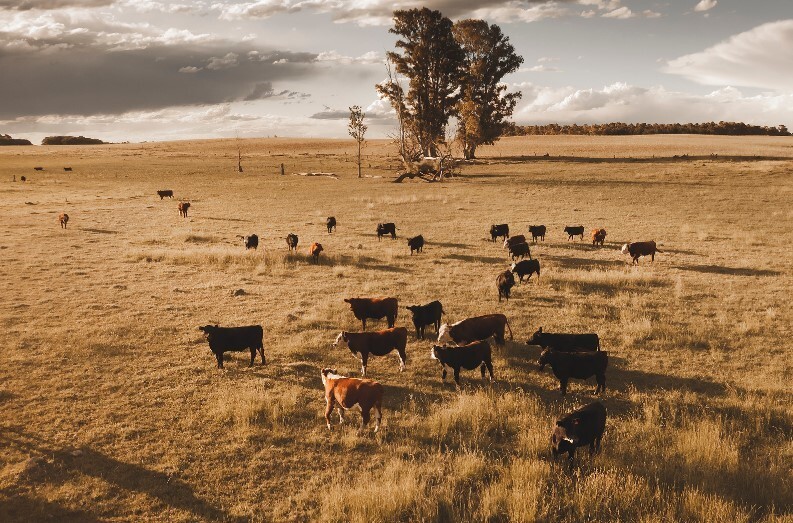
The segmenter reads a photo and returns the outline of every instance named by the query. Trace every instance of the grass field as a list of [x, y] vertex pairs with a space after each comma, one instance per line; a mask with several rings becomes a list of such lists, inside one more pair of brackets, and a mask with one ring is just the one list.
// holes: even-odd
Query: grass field
[[[236, 173], [237, 142], [230, 140], [72, 147], [8, 147], [0, 150], [0, 317], [5, 333], [0, 383], [0, 521], [662, 521], [701, 522], [793, 521], [793, 412], [792, 391], [793, 142], [790, 138], [656, 137], [537, 137], [505, 139], [462, 168], [464, 176], [441, 183], [390, 183], [396, 163], [388, 142], [369, 143], [362, 180], [355, 178], [354, 141], [269, 139], [241, 141], [245, 173]], [[476, 372], [463, 372], [463, 392], [441, 382], [439, 365], [429, 359], [430, 342], [409, 338], [407, 372], [399, 374], [396, 356], [369, 360], [369, 375], [385, 386], [384, 423], [379, 434], [357, 433], [358, 413], [348, 415], [349, 425], [326, 429], [320, 367], [329, 366], [358, 377], [359, 362], [330, 346], [339, 330], [360, 330], [343, 297], [398, 296], [401, 306], [441, 299], [449, 322], [484, 313], [504, 312], [516, 337], [494, 353], [496, 384], [482, 384]], [[573, 380], [564, 399], [550, 370], [538, 371], [539, 348], [523, 343], [540, 326], [551, 332], [597, 332], [611, 357], [604, 403], [610, 413], [602, 452], [592, 460], [582, 451], [573, 471], [551, 459], [549, 437], [556, 417], [593, 400], [594, 383]], [[509, 265], [505, 251], [486, 237], [491, 223], [509, 223], [512, 234], [527, 233], [528, 224], [547, 224], [548, 236], [531, 251], [542, 265], [542, 278], [514, 288], [511, 301], [498, 303], [495, 279]], [[233, 354], [219, 371], [198, 327], [211, 322], [223, 325], [263, 324], [268, 365], [247, 368], [247, 354]], [[655, 239], [664, 252], [634, 268], [618, 250], [623, 242]], [[607, 228], [606, 246], [567, 240], [564, 225]], [[400, 239], [376, 241], [376, 222], [396, 221]], [[405, 238], [422, 233], [428, 242], [422, 255], [410, 257]], [[308, 263], [307, 247], [314, 240], [326, 247], [319, 265]], [[236, 235], [260, 235], [260, 250], [246, 253]], [[284, 238], [291, 231], [300, 237], [299, 254], [289, 256]], [[193, 202], [187, 220], [176, 213], [179, 197]], [[328, 236], [323, 221], [332, 214], [338, 218], [338, 232]], [[335, 172], [340, 178], [294, 176], [309, 171]], [[159, 201], [157, 189], [174, 189], [177, 199]], [[72, 217], [65, 231], [56, 222], [61, 211]], [[401, 309], [397, 324], [412, 327], [408, 312]]]

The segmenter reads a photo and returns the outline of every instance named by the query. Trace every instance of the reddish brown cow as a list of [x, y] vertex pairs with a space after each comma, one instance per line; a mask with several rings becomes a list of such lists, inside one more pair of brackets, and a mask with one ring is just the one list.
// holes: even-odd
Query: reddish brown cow
[[335, 369], [323, 368], [320, 373], [325, 390], [326, 407], [325, 416], [327, 427], [331, 430], [330, 416], [334, 408], [338, 408], [340, 423], [344, 423], [344, 411], [348, 410], [357, 404], [361, 409], [362, 417], [361, 430], [363, 430], [370, 420], [370, 412], [374, 409], [375, 419], [375, 432], [379, 431], [382, 415], [382, 405], [383, 387], [378, 382], [368, 379], [349, 378], [338, 374]]
[[324, 250], [320, 243], [315, 242], [310, 245], [309, 253], [312, 257], [314, 263], [318, 263], [320, 253]]
[[353, 356], [359, 358], [362, 364], [362, 375], [365, 376], [369, 355], [384, 356], [396, 349], [400, 360], [400, 372], [404, 371], [406, 363], [406, 356], [407, 330], [404, 326], [380, 331], [358, 333], [342, 332], [338, 335], [333, 345], [334, 347], [347, 348], [352, 352]]
[[606, 230], [601, 228], [602, 229], [592, 229], [592, 245], [598, 245], [603, 246], [606, 235]]
[[509, 328], [510, 335], [510, 339], [513, 339], [511, 328], [505, 315], [501, 314], [490, 314], [466, 319], [451, 325], [445, 324], [441, 324], [438, 340], [439, 343], [448, 343], [453, 342], [458, 344], [467, 344], [476, 341], [487, 339], [494, 335], [497, 345], [504, 345], [505, 341], [505, 328]]
[[191, 206], [190, 202], [179, 202], [178, 207], [179, 212], [180, 216], [186, 218], [187, 216], [188, 210]]
[[505, 239], [503, 244], [503, 248], [511, 248], [511, 247], [521, 243], [525, 243], [526, 239], [524, 235], [518, 235]]
[[65, 229], [69, 220], [69, 216], [65, 213], [61, 213], [60, 215], [59, 213], [59, 222], [61, 227]]
[[349, 304], [356, 318], [362, 321], [362, 327], [365, 332], [366, 328], [366, 319], [381, 319], [385, 317], [389, 328], [393, 327], [398, 313], [398, 300], [395, 298], [348, 298], [343, 301]]
[[638, 242], [628, 243], [623, 245], [621, 251], [624, 254], [630, 254], [632, 258], [632, 263], [638, 265], [638, 259], [642, 256], [651, 255], [651, 261], [654, 261], [654, 255], [658, 252], [664, 252], [657, 248], [655, 241], [646, 241], [644, 242]]

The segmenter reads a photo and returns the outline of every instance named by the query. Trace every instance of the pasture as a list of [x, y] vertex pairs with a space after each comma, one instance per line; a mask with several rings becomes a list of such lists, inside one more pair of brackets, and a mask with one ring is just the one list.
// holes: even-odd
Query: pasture
[[[365, 151], [363, 179], [357, 179], [353, 140], [263, 139], [241, 141], [244, 173], [236, 172], [237, 142], [230, 140], [69, 147], [0, 148], [0, 317], [4, 331], [0, 390], [0, 521], [645, 521], [769, 522], [793, 519], [792, 273], [793, 257], [793, 140], [784, 137], [513, 137], [479, 151], [481, 159], [462, 168], [464, 176], [441, 183], [388, 183], [396, 163], [387, 141], [371, 141]], [[357, 431], [360, 414], [351, 411], [344, 426], [325, 427], [321, 367], [357, 378], [360, 362], [330, 346], [341, 330], [360, 331], [344, 297], [396, 296], [402, 306], [441, 300], [449, 323], [496, 311], [507, 315], [516, 339], [493, 351], [496, 383], [481, 383], [478, 371], [463, 371], [461, 393], [430, 357], [431, 340], [416, 341], [409, 312], [401, 307], [396, 325], [408, 327], [407, 370], [400, 374], [396, 355], [369, 359], [368, 376], [385, 386], [383, 424], [378, 434]], [[523, 343], [541, 326], [548, 332], [596, 332], [609, 355], [608, 388], [600, 398], [609, 410], [602, 452], [593, 459], [581, 448], [573, 471], [550, 456], [550, 437], [556, 418], [594, 400], [595, 381], [572, 380], [563, 398], [551, 370], [538, 371], [539, 348]], [[548, 225], [546, 241], [532, 245], [532, 256], [541, 262], [542, 275], [512, 289], [511, 300], [499, 303], [495, 277], [510, 265], [506, 251], [488, 239], [490, 224], [508, 223], [512, 234], [528, 234], [528, 224]], [[197, 326], [263, 324], [267, 365], [248, 368], [248, 353], [229, 354], [221, 371]], [[656, 240], [663, 252], [632, 267], [618, 248], [627, 241]], [[566, 239], [565, 225], [607, 229], [604, 247]], [[398, 240], [375, 237], [377, 222], [396, 222]], [[422, 253], [411, 256], [406, 239], [421, 233], [427, 241]], [[258, 234], [259, 249], [246, 251], [237, 235]], [[298, 253], [289, 253], [284, 239], [289, 232], [299, 235]], [[307, 255], [312, 241], [325, 247], [317, 265]], [[335, 172], [340, 178], [296, 176], [293, 172]], [[192, 203], [187, 219], [176, 211], [180, 198]], [[324, 222], [329, 215], [338, 218], [337, 230], [329, 236]], [[174, 200], [156, 196], [161, 189], [174, 189]], [[62, 211], [71, 217], [65, 230], [57, 222]], [[368, 329], [385, 329], [385, 320], [369, 322]]]

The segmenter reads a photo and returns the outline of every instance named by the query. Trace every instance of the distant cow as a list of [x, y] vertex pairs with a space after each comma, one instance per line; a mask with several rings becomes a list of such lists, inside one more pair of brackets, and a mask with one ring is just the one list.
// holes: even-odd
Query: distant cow
[[550, 364], [554, 374], [560, 382], [560, 388], [562, 395], [566, 394], [567, 385], [570, 378], [585, 380], [594, 375], [597, 381], [596, 394], [606, 391], [606, 378], [605, 373], [608, 363], [608, 353], [604, 351], [592, 352], [564, 352], [547, 349], [542, 352], [538, 362], [541, 371], [546, 364]]
[[318, 263], [319, 259], [320, 253], [324, 250], [322, 244], [315, 242], [310, 245], [309, 252], [311, 256], [314, 263]]
[[186, 218], [188, 213], [188, 209], [190, 208], [191, 204], [188, 202], [179, 202], [178, 207], [179, 212], [180, 216]]
[[22, 182], [25, 182], [26, 181], [26, 177], [25, 176], [21, 176], [20, 178]]
[[378, 223], [376, 231], [377, 232], [378, 240], [379, 242], [383, 236], [390, 234], [393, 240], [396, 238], [396, 228], [394, 223]]
[[44, 169], [43, 167], [37, 166], [39, 167], [34, 167], [34, 170], [37, 171], [43, 171]]
[[425, 305], [413, 305], [404, 307], [412, 313], [412, 318], [416, 331], [416, 339], [424, 339], [424, 330], [427, 325], [434, 325], [436, 334], [439, 332], [440, 327], [441, 317], [444, 312], [441, 302], [436, 300]]
[[568, 234], [568, 241], [573, 239], [574, 236], [579, 236], [582, 241], [585, 229], [584, 226], [566, 226], [563, 231]]
[[396, 350], [400, 360], [400, 372], [405, 371], [406, 359], [407, 328], [403, 327], [397, 327], [379, 331], [358, 333], [340, 332], [332, 346], [338, 348], [348, 348], [354, 356], [360, 359], [362, 366], [362, 375], [366, 377], [366, 371], [369, 355], [384, 356]]
[[632, 264], [638, 264], [639, 257], [650, 255], [653, 262], [655, 253], [664, 252], [657, 248], [655, 241], [645, 241], [643, 242], [639, 242], [627, 243], [622, 246], [621, 251], [624, 254], [629, 254], [632, 258]]
[[514, 277], [511, 271], [507, 270], [499, 274], [497, 278], [497, 286], [499, 301], [500, 302], [503, 297], [509, 300], [511, 290], [515, 283]]
[[491, 239], [494, 243], [498, 237], [502, 237], [506, 240], [509, 236], [509, 229], [508, 224], [492, 224], [490, 230]]
[[69, 216], [65, 213], [61, 213], [60, 215], [59, 213], [59, 222], [61, 227], [65, 229], [66, 228], [69, 220]]
[[166, 197], [173, 198], [173, 190], [159, 190], [158, 189], [157, 194], [161, 199], [162, 200]]
[[326, 221], [326, 224], [329, 235], [335, 229], [336, 229], [337, 224], [336, 219], [335, 217], [328, 217]]
[[524, 277], [530, 278], [532, 274], [536, 273], [539, 281], [540, 273], [540, 265], [539, 260], [533, 260], [522, 260], [516, 263], [512, 263], [510, 270], [513, 273], [517, 274], [519, 278], [519, 282], [522, 283]]
[[370, 412], [374, 410], [375, 420], [375, 432], [379, 431], [382, 415], [382, 405], [383, 387], [378, 382], [368, 379], [349, 378], [338, 374], [335, 369], [323, 368], [321, 372], [322, 382], [325, 389], [326, 408], [325, 413], [326, 424], [329, 430], [331, 429], [330, 416], [334, 407], [338, 408], [340, 423], [344, 423], [344, 411], [357, 405], [361, 408], [362, 420], [360, 430], [363, 430], [370, 420]]
[[560, 454], [568, 453], [568, 458], [572, 470], [576, 448], [589, 445], [589, 452], [591, 457], [597, 449], [599, 452], [606, 423], [606, 409], [601, 402], [596, 401], [565, 416], [557, 421], [552, 437], [552, 452], [555, 459]]
[[543, 242], [545, 239], [546, 229], [546, 225], [537, 225], [539, 226], [529, 225], [529, 232], [531, 233], [533, 241], [536, 242], [537, 238], [541, 238]]
[[287, 235], [286, 240], [287, 245], [290, 252], [294, 250], [296, 253], [299, 239], [297, 235], [291, 233]]
[[413, 255], [414, 251], [417, 253], [423, 252], [423, 247], [425, 242], [422, 235], [418, 235], [418, 236], [408, 239], [407, 243], [411, 251], [411, 255]]
[[599, 336], [595, 333], [578, 334], [558, 333], [545, 333], [541, 326], [526, 343], [529, 345], [535, 345], [547, 349], [566, 352], [587, 351], [599, 351], [600, 347]]
[[366, 319], [378, 319], [386, 318], [387, 322], [389, 328], [393, 327], [398, 314], [398, 298], [388, 297], [386, 298], [348, 298], [343, 300], [350, 305], [351, 309], [357, 319], [362, 320], [362, 327], [365, 332], [366, 329]]
[[509, 238], [505, 239], [503, 244], [503, 248], [508, 248], [514, 245], [527, 242], [524, 235], [517, 235]]
[[237, 237], [243, 240], [244, 245], [246, 250], [251, 249], [255, 250], [258, 248], [259, 240], [258, 236], [256, 234], [252, 234], [247, 236], [238, 235]]
[[513, 260], [517, 258], [523, 258], [527, 255], [531, 260], [531, 256], [529, 244], [525, 242], [509, 247], [509, 254]]
[[442, 346], [434, 345], [431, 351], [430, 358], [439, 361], [442, 367], [442, 380], [445, 381], [447, 374], [447, 368], [453, 369], [454, 374], [454, 378], [458, 388], [460, 385], [460, 369], [473, 370], [479, 365], [482, 379], [485, 380], [485, 371], [486, 367], [490, 376], [490, 382], [494, 380], [492, 361], [492, 351], [490, 345], [486, 340], [472, 342], [472, 343], [460, 346]]
[[70, 172], [72, 171], [72, 167], [65, 167], [62, 169], [66, 172]]
[[237, 327], [220, 327], [217, 325], [205, 325], [197, 328], [205, 333], [211, 350], [216, 356], [218, 368], [223, 368], [223, 356], [224, 352], [238, 352], [249, 349], [251, 357], [249, 366], [253, 366], [257, 350], [261, 356], [262, 364], [265, 365], [265, 356], [263, 350], [263, 329], [260, 325], [256, 325]]
[[607, 234], [605, 229], [592, 229], [592, 245], [598, 245], [603, 246], [604, 244], [605, 238]]
[[508, 328], [510, 333], [510, 339], [514, 338], [506, 316], [502, 314], [491, 314], [466, 319], [451, 325], [445, 324], [441, 325], [438, 338], [438, 343], [448, 343], [453, 342], [459, 345], [487, 339], [494, 335], [497, 345], [504, 345], [505, 341], [505, 328]]

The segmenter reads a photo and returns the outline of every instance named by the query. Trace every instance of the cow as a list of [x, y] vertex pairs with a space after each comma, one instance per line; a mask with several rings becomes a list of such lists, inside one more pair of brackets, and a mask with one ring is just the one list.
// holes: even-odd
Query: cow
[[565, 352], [594, 351], [600, 351], [600, 347], [599, 336], [595, 333], [578, 334], [556, 333], [545, 333], [541, 326], [526, 343], [530, 345], [540, 346], [544, 349], [548, 349]]
[[294, 250], [296, 253], [299, 239], [297, 235], [291, 233], [287, 235], [286, 240], [287, 245], [290, 252]]
[[541, 238], [543, 242], [545, 239], [546, 229], [546, 225], [537, 225], [539, 226], [529, 225], [529, 231], [532, 236], [533, 241], [536, 242], [537, 238]]
[[247, 236], [238, 235], [237, 237], [244, 240], [243, 241], [246, 250], [252, 249], [256, 250], [258, 248], [259, 240], [258, 236], [256, 234], [252, 234]]
[[59, 221], [60, 225], [63, 229], [67, 228], [67, 223], [68, 225], [69, 218], [68, 214], [64, 213], [60, 213], [58, 219], [59, 217]]
[[416, 339], [424, 339], [424, 330], [427, 325], [434, 325], [436, 334], [439, 332], [440, 327], [441, 317], [444, 312], [441, 302], [436, 300], [425, 305], [413, 305], [404, 307], [412, 313], [412, 318], [416, 331]]
[[190, 208], [191, 204], [188, 202], [179, 202], [178, 207], [179, 212], [180, 216], [185, 218], [187, 217], [188, 209]]
[[311, 256], [314, 263], [318, 263], [319, 259], [320, 253], [324, 250], [322, 244], [315, 242], [310, 245], [309, 252]]
[[597, 449], [599, 453], [606, 422], [606, 409], [601, 402], [596, 401], [566, 415], [557, 421], [551, 439], [554, 460], [561, 454], [567, 453], [571, 470], [573, 466], [576, 448], [590, 445], [589, 453], [591, 457]]
[[21, 178], [20, 178], [22, 182], [25, 182], [26, 181], [26, 177], [25, 176], [21, 176]]
[[354, 333], [344, 331], [339, 334], [333, 344], [333, 348], [348, 348], [354, 356], [360, 359], [362, 367], [361, 371], [363, 376], [366, 376], [367, 363], [370, 355], [379, 356], [384, 356], [396, 350], [400, 361], [400, 372], [405, 371], [406, 359], [407, 328], [403, 327], [397, 327], [379, 331]]
[[385, 317], [389, 328], [393, 327], [398, 314], [398, 298], [388, 297], [386, 298], [348, 298], [343, 300], [350, 305], [351, 309], [357, 319], [362, 320], [362, 329], [366, 331], [366, 319], [375, 319], [379, 320]]
[[500, 302], [503, 297], [509, 300], [511, 289], [515, 284], [514, 276], [511, 271], [507, 270], [499, 274], [497, 278], [497, 286], [499, 301]]
[[220, 327], [217, 325], [198, 326], [198, 330], [204, 332], [208, 341], [210, 349], [216, 356], [218, 368], [223, 368], [223, 356], [224, 352], [239, 352], [249, 349], [251, 357], [249, 366], [253, 367], [255, 359], [256, 351], [260, 354], [263, 366], [265, 363], [265, 356], [263, 350], [263, 328], [259, 325], [255, 325], [236, 327]]
[[72, 167], [65, 167], [62, 169], [66, 172], [72, 172]]
[[509, 329], [511, 341], [513, 338], [511, 328], [505, 315], [501, 314], [492, 314], [464, 319], [451, 325], [445, 324], [441, 324], [437, 342], [446, 344], [453, 342], [459, 345], [481, 340], [494, 336], [497, 344], [503, 346], [505, 342], [505, 327]]
[[162, 200], [166, 197], [168, 197], [173, 200], [173, 190], [159, 190], [158, 189], [157, 194], [161, 199]]
[[565, 226], [564, 231], [568, 236], [568, 241], [572, 240], [574, 236], [580, 235], [580, 239], [583, 240], [583, 237], [585, 229], [584, 226]]
[[407, 243], [411, 251], [411, 255], [413, 255], [414, 251], [417, 253], [423, 252], [423, 247], [425, 242], [422, 234], [417, 236], [409, 239], [408, 238]]
[[530, 279], [531, 275], [535, 273], [537, 274], [537, 278], [539, 281], [540, 273], [540, 265], [539, 260], [531, 260], [522, 260], [516, 263], [512, 263], [510, 270], [513, 273], [517, 274], [519, 278], [519, 282], [522, 283], [524, 277], [528, 276], [527, 279]]
[[492, 224], [490, 230], [491, 239], [494, 243], [497, 237], [502, 237], [505, 239], [509, 238], [509, 229], [508, 224]]
[[378, 223], [376, 230], [379, 242], [384, 235], [390, 234], [392, 239], [396, 239], [396, 228], [394, 223]]
[[38, 171], [42, 171], [45, 169], [42, 167], [38, 166], [33, 168], [35, 169], [33, 170]]
[[331, 234], [334, 229], [336, 229], [337, 224], [336, 219], [336, 218], [331, 216], [327, 218], [326, 223], [327, 229], [329, 234]]
[[447, 374], [447, 368], [453, 369], [456, 386], [460, 387], [460, 370], [463, 368], [467, 370], [474, 370], [477, 366], [480, 367], [481, 376], [484, 381], [486, 368], [489, 372], [491, 383], [494, 379], [492, 360], [492, 352], [490, 344], [485, 340], [481, 340], [460, 346], [442, 346], [434, 345], [430, 353], [430, 358], [436, 360], [442, 365], [442, 381], [445, 381]]
[[531, 259], [530, 247], [528, 243], [525, 242], [515, 245], [509, 247], [509, 253], [513, 261], [518, 257], [523, 258], [528, 255], [529, 259]]
[[655, 241], [645, 241], [643, 242], [630, 242], [623, 245], [620, 251], [624, 254], [629, 254], [632, 258], [632, 264], [638, 264], [639, 257], [650, 255], [651, 257], [651, 261], [654, 262], [654, 257], [655, 253], [664, 252], [657, 248]]
[[594, 375], [597, 382], [595, 394], [605, 392], [606, 386], [605, 372], [608, 364], [608, 353], [604, 351], [592, 352], [563, 352], [546, 349], [541, 353], [538, 363], [542, 371], [546, 364], [550, 364], [553, 372], [559, 381], [561, 394], [565, 395], [569, 379], [573, 378], [585, 380]]
[[379, 429], [382, 416], [382, 406], [383, 386], [374, 380], [353, 378], [339, 375], [335, 369], [323, 368], [320, 373], [325, 391], [326, 406], [325, 415], [327, 427], [331, 430], [330, 416], [335, 406], [338, 408], [340, 423], [344, 423], [344, 411], [348, 410], [357, 404], [361, 408], [362, 420], [360, 431], [364, 429], [370, 420], [370, 412], [374, 409], [375, 419], [375, 434]]
[[527, 242], [524, 235], [517, 235], [509, 238], [505, 239], [503, 244], [503, 248], [508, 248], [514, 245]]
[[605, 239], [607, 234], [605, 229], [599, 228], [601, 229], [592, 229], [592, 242], [593, 246], [598, 244], [603, 247]]

